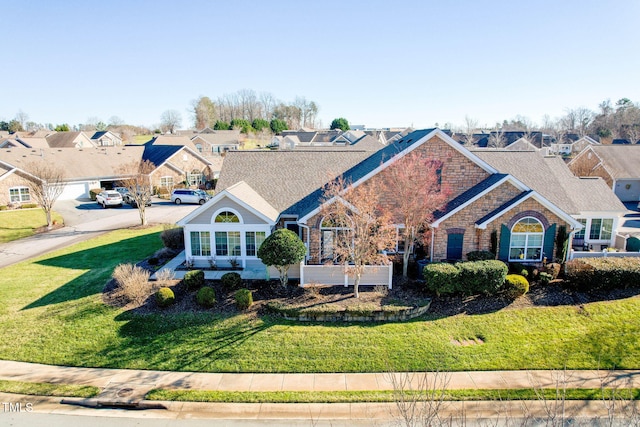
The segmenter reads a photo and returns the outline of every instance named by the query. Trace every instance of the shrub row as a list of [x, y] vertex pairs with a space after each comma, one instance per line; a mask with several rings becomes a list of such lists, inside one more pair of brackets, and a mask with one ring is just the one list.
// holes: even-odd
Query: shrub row
[[480, 293], [490, 295], [497, 293], [504, 283], [508, 268], [503, 262], [495, 260], [485, 260], [483, 261], [477, 261], [463, 262], [455, 264], [444, 264], [440, 263], [430, 264], [425, 267], [423, 271], [427, 289], [439, 295], [446, 294], [460, 293], [468, 295], [478, 294]]
[[581, 290], [595, 290], [599, 289], [608, 290], [618, 288], [625, 288], [640, 283], [640, 258], [624, 257], [620, 258], [582, 258], [569, 261], [565, 264], [565, 278], [574, 286]]

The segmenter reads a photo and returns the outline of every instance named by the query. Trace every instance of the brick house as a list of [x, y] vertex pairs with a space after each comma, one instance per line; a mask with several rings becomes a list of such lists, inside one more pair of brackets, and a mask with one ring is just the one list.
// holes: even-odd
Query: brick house
[[[348, 279], [326, 263], [336, 230], [326, 227], [320, 208], [323, 185], [340, 174], [354, 185], [369, 185], [379, 188], [380, 181], [385, 179], [388, 168], [402, 168], [405, 156], [422, 154], [441, 162], [440, 179], [450, 192], [450, 200], [437, 212], [430, 228], [432, 233], [431, 246], [425, 250], [426, 258], [431, 261], [466, 259], [467, 252], [492, 249], [492, 234], [497, 237], [495, 249], [500, 260], [536, 263], [553, 259], [555, 252], [555, 238], [561, 226], [569, 233], [583, 229], [583, 223], [577, 219], [586, 204], [571, 193], [611, 192], [601, 180], [582, 180], [572, 176], [560, 158], [555, 163], [536, 152], [481, 153], [469, 151], [438, 128], [415, 131], [375, 152], [360, 150], [313, 150], [232, 152], [227, 156], [218, 182], [217, 193], [212, 199], [179, 222], [185, 229], [186, 257], [203, 266], [214, 257], [219, 266], [234, 258], [246, 269], [265, 269], [255, 254], [258, 246], [274, 228], [285, 227], [297, 232], [308, 248], [307, 258], [299, 270], [302, 283], [348, 283]], [[589, 205], [588, 209], [603, 210], [616, 219], [624, 209], [612, 194], [603, 196]], [[535, 162], [534, 167], [542, 168], [541, 174], [555, 177], [553, 189], [548, 187], [550, 177], [543, 185], [534, 185], [525, 181], [538, 179], [537, 174], [516, 176], [511, 171], [529, 167], [526, 162]], [[387, 269], [372, 279], [368, 284], [388, 283], [390, 275]], [[393, 194], [384, 194], [382, 198], [382, 206], [393, 204]]]

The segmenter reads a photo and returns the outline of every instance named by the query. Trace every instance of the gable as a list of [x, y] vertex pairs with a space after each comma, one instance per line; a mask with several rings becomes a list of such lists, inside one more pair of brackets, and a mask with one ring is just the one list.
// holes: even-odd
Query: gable
[[262, 218], [261, 218], [254, 212], [236, 201], [227, 196], [223, 196], [213, 204], [209, 205], [187, 222], [190, 224], [213, 224], [215, 217], [213, 216], [221, 211], [228, 210], [237, 214], [240, 216], [243, 224], [270, 224]]

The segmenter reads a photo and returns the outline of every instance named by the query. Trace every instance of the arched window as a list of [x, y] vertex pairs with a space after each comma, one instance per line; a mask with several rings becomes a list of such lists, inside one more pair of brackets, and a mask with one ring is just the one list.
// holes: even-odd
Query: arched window
[[509, 259], [515, 261], [540, 261], [542, 257], [544, 238], [544, 228], [541, 222], [532, 217], [525, 217], [517, 222], [512, 228], [510, 246]]
[[223, 211], [218, 214], [215, 219], [216, 224], [217, 223], [239, 223], [240, 221], [237, 215], [232, 212], [228, 211]]

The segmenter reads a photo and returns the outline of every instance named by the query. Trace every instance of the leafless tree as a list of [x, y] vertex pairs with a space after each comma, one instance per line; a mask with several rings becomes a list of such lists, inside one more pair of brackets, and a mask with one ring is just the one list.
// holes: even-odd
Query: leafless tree
[[15, 120], [19, 122], [23, 129], [26, 129], [26, 124], [29, 119], [29, 115], [20, 109], [16, 115]]
[[488, 141], [488, 146], [495, 148], [501, 148], [505, 147], [507, 139], [504, 135], [504, 131], [502, 127], [496, 126], [490, 134]]
[[120, 185], [126, 188], [129, 192], [129, 197], [134, 201], [139, 213], [141, 225], [147, 225], [146, 212], [147, 203], [149, 203], [153, 194], [153, 187], [150, 174], [155, 170], [155, 165], [151, 162], [147, 160], [140, 162], [134, 161], [124, 165], [119, 169], [119, 173], [127, 177], [120, 179]]
[[463, 140], [463, 145], [472, 146], [474, 141], [474, 136], [473, 136], [475, 132], [478, 127], [478, 120], [474, 119], [467, 115], [466, 114], [464, 119]]
[[192, 102], [192, 113], [194, 117], [194, 124], [196, 129], [200, 130], [209, 127], [213, 127], [217, 119], [216, 108], [215, 104], [211, 100], [211, 99], [205, 96], [201, 96]]
[[64, 170], [54, 163], [49, 163], [33, 161], [25, 165], [25, 170], [35, 178], [26, 180], [30, 194], [42, 208], [46, 215], [47, 229], [52, 229], [53, 223], [51, 214], [54, 204], [64, 190]]
[[108, 120], [108, 126], [113, 127], [111, 126], [116, 127], [125, 125], [125, 123], [123, 119], [118, 116], [114, 115], [115, 116], [111, 116]]
[[403, 276], [407, 277], [409, 259], [416, 243], [424, 244], [428, 242], [429, 235], [429, 224], [433, 219], [433, 213], [445, 203], [449, 195], [448, 189], [442, 187], [440, 180], [442, 169], [442, 161], [427, 157], [419, 152], [413, 151], [386, 169], [384, 178], [378, 184], [383, 194], [394, 194], [397, 201], [394, 205], [389, 207], [392, 213], [392, 221], [405, 228], [398, 229], [404, 240], [403, 269]]
[[273, 119], [273, 113], [275, 106], [278, 103], [271, 93], [266, 92], [262, 92], [259, 97], [259, 101], [261, 105], [262, 114], [264, 119], [269, 120]]
[[181, 114], [176, 110], [168, 110], [163, 112], [161, 116], [161, 124], [163, 131], [168, 132], [172, 134], [175, 132], [176, 128], [181, 125], [182, 119]]
[[388, 264], [388, 258], [381, 252], [395, 243], [395, 229], [391, 226], [388, 212], [378, 209], [380, 192], [372, 185], [360, 185], [355, 187], [340, 177], [326, 185], [323, 196], [324, 203], [321, 210], [325, 224], [337, 230], [333, 239], [335, 260], [344, 264], [346, 273], [354, 277], [354, 297], [358, 299], [360, 281], [367, 265], [375, 265]]

